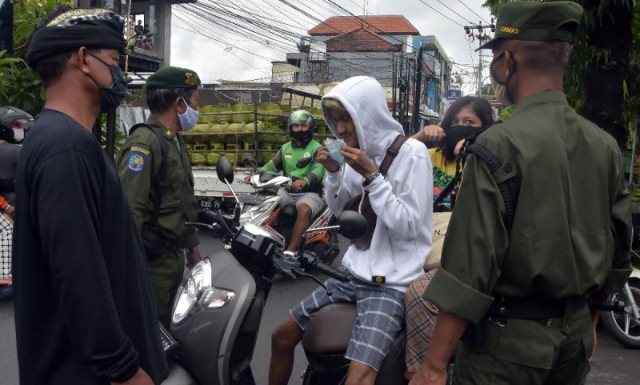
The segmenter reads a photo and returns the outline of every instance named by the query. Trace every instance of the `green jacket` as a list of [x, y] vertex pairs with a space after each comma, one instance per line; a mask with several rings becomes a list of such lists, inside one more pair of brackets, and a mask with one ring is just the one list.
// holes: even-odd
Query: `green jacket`
[[[491, 127], [477, 138], [477, 143], [484, 145], [504, 162], [493, 178], [483, 161], [472, 155], [468, 155], [462, 178], [462, 183], [443, 247], [442, 265], [423, 296], [445, 311], [475, 323], [481, 319], [498, 296], [513, 298], [564, 299], [602, 290], [612, 291], [622, 287], [630, 272], [631, 214], [629, 194], [625, 180], [621, 153], [615, 140], [603, 130], [580, 116], [569, 106], [563, 93], [554, 90], [529, 97], [516, 107], [508, 121]], [[502, 219], [506, 210], [495, 180], [501, 181], [513, 177], [518, 178], [520, 185], [512, 229], [508, 234]]]
[[185, 226], [185, 221], [196, 221], [199, 207], [194, 194], [194, 181], [189, 158], [184, 141], [178, 136], [165, 129], [152, 115], [146, 123], [158, 125], [163, 129], [168, 146], [168, 159], [165, 176], [162, 180], [160, 174], [162, 154], [158, 138], [151, 129], [144, 127], [137, 128], [126, 141], [117, 157], [118, 173], [132, 210], [137, 227], [141, 232], [145, 226], [153, 227], [154, 200], [162, 188], [158, 214], [158, 235], [164, 240], [185, 248], [195, 247], [199, 242], [194, 226]]
[[[284, 144], [273, 159], [266, 163], [261, 169], [263, 171], [278, 172], [282, 171], [285, 176], [290, 176], [293, 180], [300, 179], [304, 179], [307, 184], [306, 191], [316, 192], [320, 193], [322, 189], [322, 181], [325, 171], [324, 166], [315, 160], [317, 150], [321, 145], [315, 140], [311, 140], [305, 148], [294, 146], [291, 141]], [[301, 160], [310, 157], [314, 159], [301, 169], [296, 167], [297, 162]]]

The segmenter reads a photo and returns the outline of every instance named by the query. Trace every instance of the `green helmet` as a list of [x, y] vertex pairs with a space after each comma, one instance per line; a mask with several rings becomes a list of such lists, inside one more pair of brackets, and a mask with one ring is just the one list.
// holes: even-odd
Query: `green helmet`
[[[291, 113], [291, 114], [288, 120], [288, 124], [289, 132], [292, 138], [297, 141], [299, 145], [306, 146], [312, 139], [315, 126], [312, 114], [305, 110], [298, 110]], [[292, 125], [297, 123], [309, 126], [308, 130], [299, 132], [293, 132]]]
[[313, 116], [308, 111], [304, 110], [299, 110], [292, 112], [289, 118], [288, 123], [288, 128], [290, 129], [292, 125], [296, 123], [301, 124], [307, 125], [310, 129], [314, 129], [314, 123]]

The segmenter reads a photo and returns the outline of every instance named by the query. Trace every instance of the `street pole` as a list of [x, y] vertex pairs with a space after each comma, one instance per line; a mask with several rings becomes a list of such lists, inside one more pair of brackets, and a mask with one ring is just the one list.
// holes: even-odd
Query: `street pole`
[[[482, 46], [483, 42], [489, 39], [489, 35], [484, 33], [484, 29], [489, 28], [491, 32], [495, 32], [495, 25], [492, 18], [490, 24], [484, 25], [480, 23], [476, 25], [468, 25], [463, 27], [468, 37], [473, 38], [477, 38], [479, 46], [480, 47]], [[480, 97], [481, 95], [482, 81], [483, 78], [482, 73], [483, 70], [482, 65], [482, 51], [480, 50], [478, 51], [479, 59], [478, 69], [477, 92], [477, 96]], [[475, 29], [478, 32], [474, 32]]]
[[419, 49], [416, 67], [416, 74], [415, 89], [413, 109], [411, 124], [409, 129], [412, 134], [419, 130], [419, 111], [421, 99], [422, 68], [423, 45], [421, 45]]
[[[479, 55], [478, 74], [477, 95], [479, 97], [481, 97], [482, 79], [482, 55], [481, 51], [482, 50], [478, 51]], [[481, 37], [478, 41], [480, 46], [482, 45], [482, 40]]]

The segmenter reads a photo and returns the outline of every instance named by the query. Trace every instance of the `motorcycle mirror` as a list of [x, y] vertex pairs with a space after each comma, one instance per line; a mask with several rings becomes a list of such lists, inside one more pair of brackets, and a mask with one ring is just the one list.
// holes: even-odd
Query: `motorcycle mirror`
[[216, 172], [219, 180], [224, 182], [227, 186], [233, 195], [235, 200], [238, 205], [242, 205], [239, 200], [231, 185], [234, 179], [234, 172], [231, 164], [227, 157], [221, 156], [216, 166]]
[[232, 183], [234, 179], [234, 174], [233, 169], [229, 160], [225, 156], [221, 156], [216, 166], [216, 170], [219, 181], [220, 180], [227, 183]]
[[338, 232], [347, 238], [352, 239], [356, 239], [364, 236], [367, 230], [368, 225], [366, 220], [364, 216], [356, 211], [350, 210], [346, 210], [339, 216], [338, 221], [339, 228]]
[[307, 157], [300, 159], [296, 164], [296, 168], [303, 168], [307, 166], [312, 161], [312, 157]]

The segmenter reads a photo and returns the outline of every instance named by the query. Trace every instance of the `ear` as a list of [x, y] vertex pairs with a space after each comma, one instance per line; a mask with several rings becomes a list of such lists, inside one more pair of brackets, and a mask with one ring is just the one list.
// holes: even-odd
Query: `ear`
[[77, 51], [72, 54], [72, 61], [80, 70], [86, 74], [88, 74], [91, 72], [87, 62], [89, 54], [86, 47], [82, 46]]
[[183, 114], [185, 113], [187, 109], [186, 102], [182, 97], [177, 97], [175, 103], [176, 109], [179, 114]]

